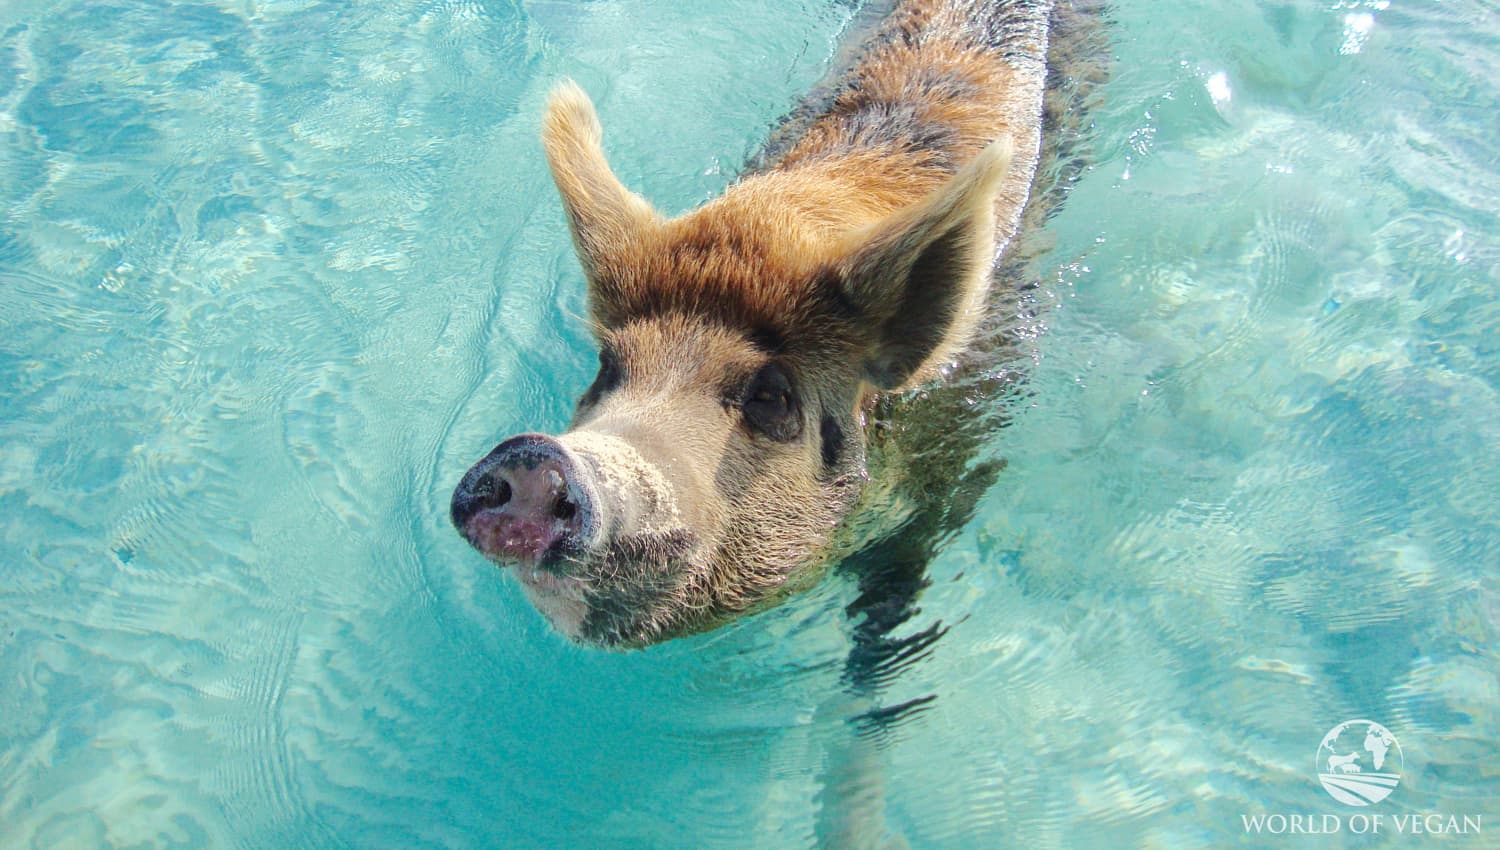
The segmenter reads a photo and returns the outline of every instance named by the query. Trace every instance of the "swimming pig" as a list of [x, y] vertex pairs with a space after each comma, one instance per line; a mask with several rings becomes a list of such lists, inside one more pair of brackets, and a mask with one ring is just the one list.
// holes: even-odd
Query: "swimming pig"
[[707, 629], [775, 602], [813, 580], [839, 555], [836, 532], [861, 502], [862, 491], [891, 487], [867, 462], [867, 420], [876, 401], [940, 378], [986, 315], [994, 263], [1017, 231], [1038, 161], [1050, 3], [910, 0], [892, 4], [847, 70], [788, 119], [751, 170], [715, 200], [673, 219], [621, 184], [605, 160], [596, 113], [582, 89], [564, 82], [553, 92], [544, 121], [543, 144], [587, 281], [590, 318], [599, 346], [599, 373], [578, 402], [570, 429], [558, 436], [529, 433], [506, 439], [467, 472], [452, 497], [450, 517], [461, 534], [486, 557], [512, 568], [529, 598], [559, 632], [578, 642], [611, 647], [637, 647]]

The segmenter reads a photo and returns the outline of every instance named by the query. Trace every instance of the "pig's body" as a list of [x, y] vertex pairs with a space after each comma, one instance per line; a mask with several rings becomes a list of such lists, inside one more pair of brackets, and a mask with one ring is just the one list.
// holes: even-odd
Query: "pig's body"
[[[453, 496], [453, 522], [470, 542], [495, 561], [514, 565], [529, 596], [558, 629], [575, 640], [612, 647], [639, 646], [702, 630], [772, 603], [816, 578], [830, 561], [849, 554], [851, 513], [874, 510], [907, 529], [862, 547], [869, 595], [887, 587], [902, 618], [921, 582], [920, 567], [936, 533], [967, 515], [959, 489], [982, 490], [993, 470], [967, 467], [977, 433], [950, 421], [932, 430], [934, 444], [902, 450], [884, 436], [872, 447], [866, 433], [872, 413], [900, 409], [890, 394], [929, 382], [964, 352], [1000, 338], [987, 330], [1015, 299], [995, 293], [993, 267], [1040, 204], [1027, 205], [1041, 153], [1051, 2], [909, 0], [894, 3], [836, 83], [818, 90], [779, 130], [747, 175], [706, 206], [669, 221], [618, 183], [604, 159], [592, 106], [577, 87], [560, 86], [549, 109], [543, 138], [589, 284], [590, 308], [601, 350], [601, 373], [581, 400], [571, 430], [557, 438], [526, 434], [503, 443], [470, 471]], [[890, 618], [869, 617], [867, 627], [885, 632]], [[887, 430], [911, 438], [927, 429], [903, 426]], [[951, 403], [939, 392], [929, 406]]]

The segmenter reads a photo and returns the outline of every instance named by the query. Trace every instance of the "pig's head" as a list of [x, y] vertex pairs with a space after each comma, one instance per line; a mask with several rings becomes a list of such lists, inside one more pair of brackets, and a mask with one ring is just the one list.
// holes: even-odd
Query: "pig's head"
[[576, 641], [612, 647], [641, 646], [702, 630], [775, 601], [816, 571], [830, 535], [851, 508], [865, 479], [864, 405], [874, 392], [904, 388], [930, 375], [963, 345], [980, 311], [992, 258], [994, 191], [1009, 162], [1008, 149], [987, 148], [962, 169], [936, 177], [922, 200], [899, 208], [879, 183], [879, 156], [866, 153], [867, 167], [839, 160], [748, 178], [699, 210], [668, 220], [621, 184], [604, 160], [594, 109], [579, 88], [564, 84], [553, 96], [544, 130], [545, 147], [587, 279], [591, 318], [600, 349], [598, 375], [579, 401], [571, 427], [558, 437], [524, 433], [501, 443], [463, 477], [450, 503], [453, 523], [476, 550], [513, 569], [528, 596], [558, 630]]

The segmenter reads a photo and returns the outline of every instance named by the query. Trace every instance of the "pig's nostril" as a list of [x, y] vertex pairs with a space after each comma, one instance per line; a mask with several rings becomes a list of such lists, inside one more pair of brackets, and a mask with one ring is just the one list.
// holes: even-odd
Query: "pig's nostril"
[[565, 521], [572, 519], [577, 513], [577, 505], [565, 495], [559, 497], [554, 504], [552, 511], [554, 517], [560, 520]]
[[512, 497], [512, 488], [508, 481], [491, 477], [484, 477], [474, 487], [472, 495], [474, 501], [483, 507], [490, 508], [499, 507], [508, 503]]

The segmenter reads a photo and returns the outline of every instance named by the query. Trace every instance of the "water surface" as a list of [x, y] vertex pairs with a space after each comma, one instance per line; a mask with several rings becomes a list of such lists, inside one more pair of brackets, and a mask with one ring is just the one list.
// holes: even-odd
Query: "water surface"
[[1480, 814], [1500, 831], [1500, 685], [1496, 630], [1500, 552], [1500, 139], [1500, 11], [1489, 1], [1118, 3], [1112, 9], [1114, 73], [1095, 110], [1092, 164], [1048, 229], [1055, 246], [1037, 267], [1051, 310], [1026, 395], [989, 448], [1009, 463], [978, 515], [938, 557], [911, 633], [942, 622], [950, 633], [879, 695], [881, 705], [937, 697], [884, 733], [858, 738], [846, 718], [868, 708], [839, 687], [854, 588], [835, 580], [777, 610], [708, 635], [626, 655], [570, 648], [553, 636], [506, 578], [471, 552], [446, 524], [447, 494], [467, 466], [509, 432], [561, 428], [594, 369], [578, 268], [535, 140], [546, 89], [570, 75], [595, 96], [618, 173], [671, 212], [714, 195], [833, 57], [851, 5], [833, 0], [694, 0], [123, 3], [65, 0], [0, 8], [0, 847], [809, 847], [845, 814], [921, 847], [1411, 846], [1422, 836], [1246, 836], [1241, 814], [1349, 812], [1319, 788], [1314, 760], [1325, 731], [1350, 718], [1371, 718], [1400, 737], [1404, 778], [1378, 812]]

